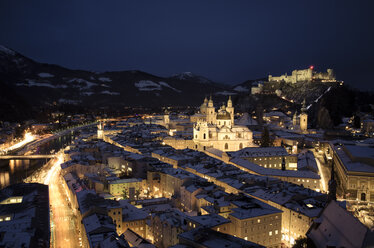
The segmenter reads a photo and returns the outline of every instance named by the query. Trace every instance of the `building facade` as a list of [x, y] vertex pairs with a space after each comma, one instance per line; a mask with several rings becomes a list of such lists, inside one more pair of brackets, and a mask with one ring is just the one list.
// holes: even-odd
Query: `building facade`
[[212, 98], [208, 101], [206, 97], [202, 105], [201, 105], [199, 114], [193, 129], [193, 140], [195, 144], [195, 149], [201, 150], [205, 150], [208, 148], [213, 148], [225, 151], [236, 151], [248, 147], [256, 146], [253, 143], [253, 136], [251, 131], [247, 127], [243, 126], [235, 125], [234, 120], [234, 108], [230, 97], [227, 103], [227, 106], [223, 105], [216, 113]]

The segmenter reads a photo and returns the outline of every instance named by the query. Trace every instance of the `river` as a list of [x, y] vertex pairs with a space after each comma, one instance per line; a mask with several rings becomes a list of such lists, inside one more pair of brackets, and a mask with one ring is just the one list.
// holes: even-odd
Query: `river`
[[[21, 159], [1, 160], [0, 158], [0, 189], [5, 187], [11, 184], [18, 183], [22, 182], [23, 179], [29, 176], [36, 170], [44, 165], [49, 159]], [[65, 147], [69, 145], [72, 141], [78, 134], [78, 132], [69, 132], [68, 134], [58, 137], [45, 143], [40, 145], [34, 150], [33, 154], [52, 154]]]

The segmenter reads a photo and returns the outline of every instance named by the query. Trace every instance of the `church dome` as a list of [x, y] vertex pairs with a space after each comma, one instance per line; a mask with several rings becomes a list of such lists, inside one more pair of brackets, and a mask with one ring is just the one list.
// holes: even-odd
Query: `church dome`
[[229, 113], [226, 111], [220, 111], [217, 115], [216, 119], [219, 120], [231, 120], [231, 116], [230, 113]]

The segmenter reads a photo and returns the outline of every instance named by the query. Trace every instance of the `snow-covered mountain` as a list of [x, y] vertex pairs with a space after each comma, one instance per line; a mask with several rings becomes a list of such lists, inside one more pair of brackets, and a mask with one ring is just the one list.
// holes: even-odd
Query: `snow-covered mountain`
[[63, 103], [78, 104], [85, 106], [154, 106], [177, 105], [196, 105], [202, 102], [203, 98], [208, 95], [224, 91], [230, 87], [217, 84], [206, 78], [189, 73], [183, 73], [164, 78], [144, 72], [135, 70], [126, 71], [95, 72], [80, 70], [72, 70], [56, 65], [41, 63], [32, 60], [4, 46], [0, 46], [0, 95], [8, 105], [12, 105], [14, 100], [7, 97], [11, 91], [15, 93], [18, 99], [21, 99], [30, 105], [46, 105]]

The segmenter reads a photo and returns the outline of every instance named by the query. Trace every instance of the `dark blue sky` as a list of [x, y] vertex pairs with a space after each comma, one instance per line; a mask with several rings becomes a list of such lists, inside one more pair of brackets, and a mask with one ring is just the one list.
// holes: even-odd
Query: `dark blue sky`
[[70, 0], [60, 1], [0, 0], [0, 43], [40, 62], [54, 63], [70, 68], [102, 71], [109, 70], [125, 70], [138, 69], [162, 76], [168, 76], [178, 72], [188, 71], [205, 76], [218, 82], [237, 83], [247, 80], [266, 76], [270, 73], [275, 75], [315, 65], [316, 70], [335, 69], [338, 78], [358, 88], [374, 90], [373, 74], [374, 62], [374, 1], [331, 1], [327, 0], [315, 1], [245, 0], [209, 1], [205, 0], [171, 1], [94, 1]]

